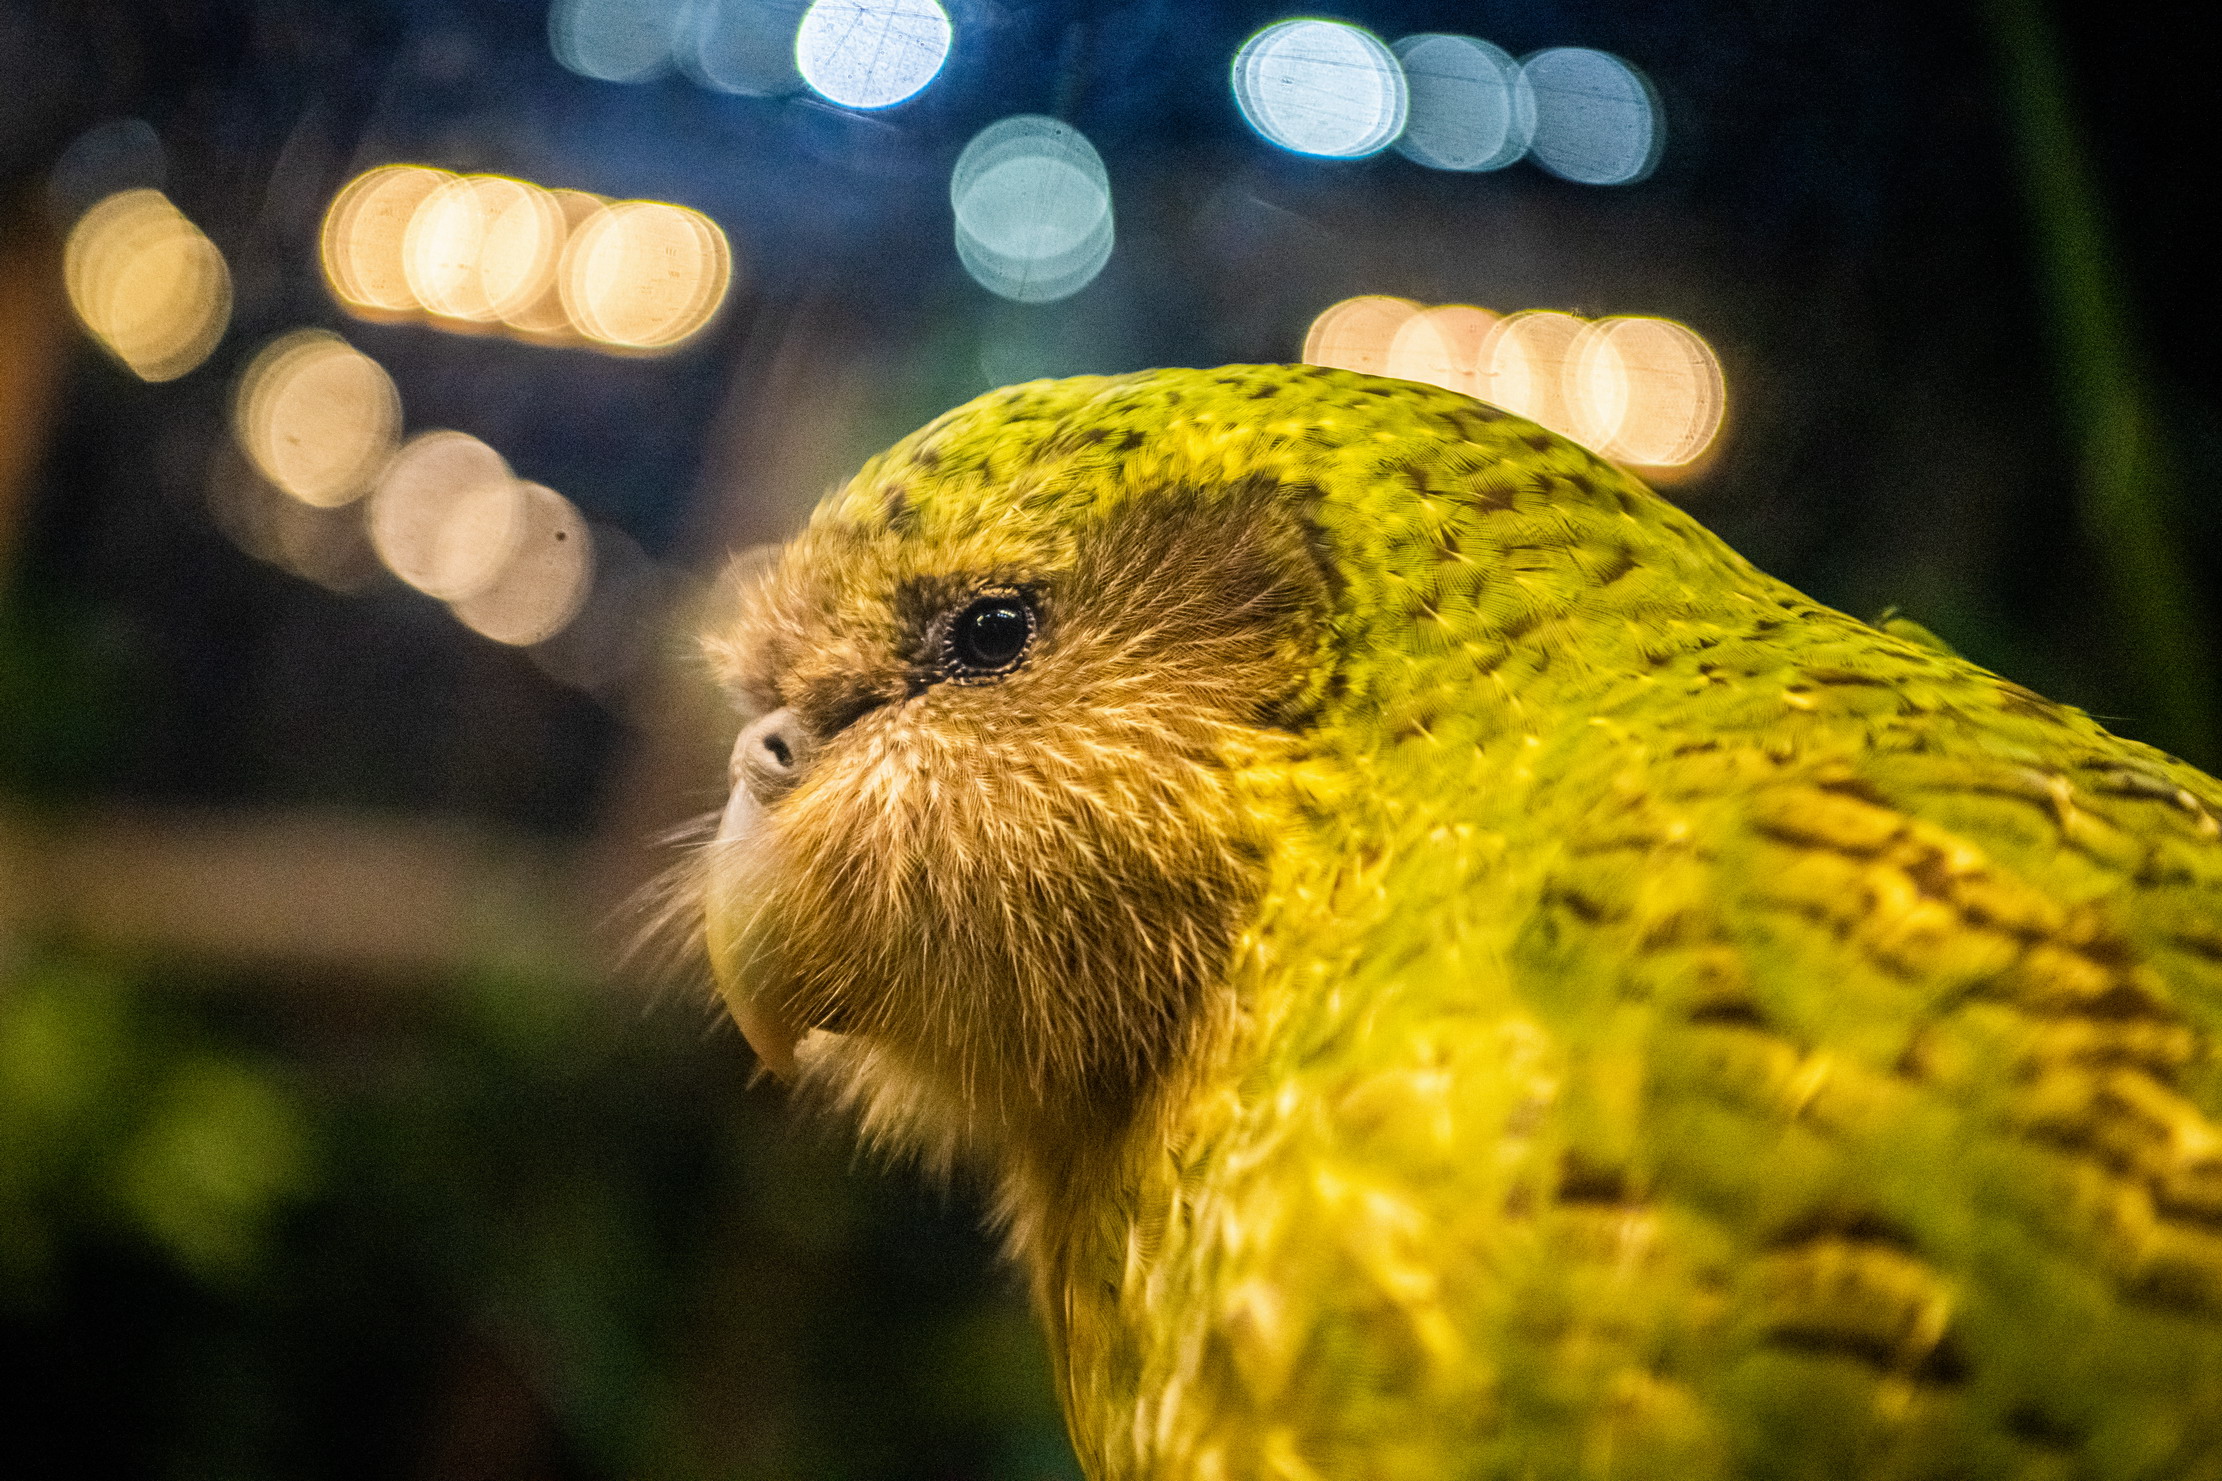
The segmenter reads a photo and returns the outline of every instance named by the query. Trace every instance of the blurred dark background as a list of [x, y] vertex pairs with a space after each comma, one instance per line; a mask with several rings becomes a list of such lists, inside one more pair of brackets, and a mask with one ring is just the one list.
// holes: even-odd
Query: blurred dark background
[[[782, 536], [856, 461], [990, 385], [1041, 375], [1297, 358], [1314, 315], [1351, 294], [1673, 318], [1702, 333], [1722, 362], [1730, 412], [1717, 446], [1665, 489], [1764, 568], [1861, 617], [1896, 606], [1975, 659], [2209, 767], [2222, 757], [2212, 681], [2222, 537], [2207, 507], [2222, 459], [2209, 235], [2219, 129], [2206, 47], [2155, 8], [1993, 4], [1389, 3], [1334, 12], [1382, 37], [1459, 31], [1520, 54], [1566, 45], [1609, 50], [1649, 77], [1665, 132], [1655, 170], [1627, 186], [1583, 186], [1524, 163], [1481, 174], [1289, 153], [1248, 126], [1227, 81], [1243, 39], [1292, 12], [1234, 4], [953, 2], [947, 63], [907, 102], [862, 111], [791, 85], [736, 95], [675, 69], [621, 83], [562, 65], [545, 0], [0, 1], [0, 1351], [17, 1377], [0, 1461], [93, 1476], [1031, 1477], [1072, 1475], [1041, 1344], [965, 1190], [858, 1163], [841, 1134], [790, 1112], [689, 973], [626, 958], [627, 900], [671, 858], [656, 840], [717, 803], [730, 731], [686, 644], [708, 579], [734, 551]], [[494, 643], [379, 568], [354, 524], [319, 525], [308, 554], [244, 514], [231, 408], [240, 373], [275, 336], [330, 329], [391, 374], [408, 433], [460, 428], [571, 501], [595, 533], [595, 583], [573, 628], [537, 646]], [[350, 178], [396, 160], [693, 207], [731, 240], [733, 287], [710, 325], [668, 354], [629, 357], [345, 313], [318, 268], [319, 223]], [[952, 243], [949, 171], [968, 138], [1011, 113], [1054, 114], [1093, 142], [1116, 204], [1117, 246], [1097, 278], [1055, 303], [1000, 299], [969, 276]], [[157, 185], [229, 265], [229, 323], [202, 364], [150, 383], [93, 343], [65, 297], [64, 237], [107, 188]]]

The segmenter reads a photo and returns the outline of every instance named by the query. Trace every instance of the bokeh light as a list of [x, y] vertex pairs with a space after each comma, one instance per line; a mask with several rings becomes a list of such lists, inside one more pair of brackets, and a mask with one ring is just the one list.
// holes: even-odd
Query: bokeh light
[[805, 85], [795, 65], [795, 41], [801, 17], [808, 8], [808, 0], [697, 0], [682, 32], [677, 56], [688, 76], [701, 85], [726, 93], [777, 98], [799, 92]]
[[1605, 457], [1656, 471], [1689, 467], [1713, 445], [1725, 420], [1725, 380], [1717, 357], [1701, 335], [1683, 324], [1655, 317], [1616, 317], [1593, 323], [1561, 312], [1529, 310], [1502, 317], [1467, 303], [1423, 308], [1406, 299], [1368, 295], [1340, 301], [1319, 314], [1308, 329], [1303, 361], [1442, 386], [1492, 403], [1582, 442]]
[[1511, 314], [1493, 326], [1478, 355], [1479, 397], [1558, 432], [1577, 439], [1584, 431], [1570, 395], [1574, 350], [1586, 327], [1582, 319], [1559, 311], [1532, 310]]
[[357, 316], [381, 320], [422, 315], [432, 327], [475, 333], [501, 324], [532, 343], [586, 344], [623, 354], [673, 349], [707, 324], [722, 304], [732, 277], [731, 248], [722, 230], [697, 211], [653, 201], [610, 202], [584, 191], [548, 190], [527, 181], [487, 175], [461, 176], [419, 165], [388, 165], [369, 170], [340, 191], [325, 215], [320, 249], [326, 278], [339, 301]]
[[604, 526], [593, 529], [590, 578], [578, 609], [559, 632], [527, 648], [533, 663], [558, 681], [589, 692], [602, 692], [624, 684], [646, 665], [667, 639], [666, 616], [670, 608], [672, 578], [619, 528]]
[[648, 81], [669, 69], [674, 35], [686, 8], [686, 0], [554, 0], [549, 11], [549, 36], [552, 53], [563, 66], [580, 75], [603, 81], [626, 83]]
[[523, 525], [525, 499], [505, 460], [487, 444], [458, 431], [434, 431], [419, 435], [404, 446], [388, 464], [368, 502], [368, 527], [372, 544], [383, 564], [404, 582], [432, 596], [456, 602], [492, 587], [511, 557]]
[[1621, 317], [1595, 323], [1584, 332], [1573, 356], [1571, 402], [1583, 439], [1600, 454], [1633, 464], [1660, 467], [1684, 466], [1699, 457], [1716, 438], [1725, 416], [1725, 383], [1717, 357], [1702, 337], [1681, 323], [1650, 317]]
[[404, 232], [401, 257], [404, 276], [412, 295], [430, 313], [467, 322], [488, 322], [539, 297], [553, 273], [562, 229], [561, 213], [539, 188], [500, 176], [469, 176], [446, 181], [416, 205]]
[[857, 109], [886, 108], [915, 95], [936, 76], [948, 55], [953, 35], [949, 16], [935, 0], [816, 0], [804, 15], [795, 33], [794, 52], [797, 68], [808, 86], [834, 103]]
[[1535, 100], [1523, 68], [1503, 49], [1469, 36], [1429, 33], [1401, 38], [1391, 47], [1405, 74], [1409, 98], [1407, 122], [1394, 147], [1408, 158], [1430, 168], [1463, 171], [1487, 171], [1513, 164], [1527, 151], [1535, 126]]
[[665, 203], [633, 201], [608, 206], [594, 214], [573, 234], [562, 258], [560, 285], [563, 305], [579, 333], [604, 344], [634, 352], [671, 349], [703, 328], [720, 308], [730, 283], [732, 255], [723, 232], [701, 213]]
[[1441, 386], [1469, 395], [1480, 397], [1479, 360], [1481, 349], [1498, 318], [1487, 310], [1467, 304], [1441, 305], [1412, 314], [1399, 325], [1388, 345], [1384, 375]]
[[[306, 329], [281, 337], [260, 351], [241, 377], [234, 404], [235, 442], [223, 448], [211, 464], [208, 493], [216, 523], [249, 554], [340, 592], [362, 589], [382, 567], [417, 589], [445, 601], [456, 619], [494, 641], [521, 647], [541, 644], [561, 633], [586, 606], [596, 581], [598, 544], [580, 511], [556, 491], [517, 479], [498, 452], [478, 439], [456, 431], [430, 431], [393, 450], [401, 418], [400, 399], [384, 369], [328, 331]], [[346, 506], [368, 487], [371, 493], [364, 515]]]
[[531, 646], [553, 637], [571, 621], [583, 604], [593, 581], [593, 545], [586, 522], [569, 500], [540, 484], [520, 483], [508, 557], [490, 584], [476, 593], [449, 603], [457, 619], [488, 638], [513, 646]]
[[1420, 306], [1407, 299], [1376, 295], [1367, 295], [1344, 300], [1323, 311], [1311, 322], [1301, 357], [1305, 363], [1380, 375], [1389, 374], [1389, 356], [1400, 329], [1420, 312]]
[[1530, 153], [1539, 165], [1565, 179], [1589, 185], [1621, 185], [1641, 180], [1655, 168], [1665, 139], [1656, 97], [1647, 79], [1630, 64], [1608, 53], [1582, 48], [1556, 48], [1535, 53], [1522, 64], [1522, 72], [1534, 97], [1535, 121]]
[[552, 288], [569, 225], [565, 209], [552, 193], [526, 182], [481, 177], [474, 182], [473, 199], [483, 216], [475, 267], [477, 299], [482, 299], [488, 315], [512, 323], [544, 299]]
[[973, 277], [992, 292], [1020, 302], [1039, 303], [1065, 298], [1093, 280], [1108, 260], [1115, 240], [1108, 176], [1097, 152], [1079, 131], [1053, 118], [1019, 114], [986, 127], [970, 141], [953, 168], [950, 190], [958, 255]]
[[1239, 107], [1251, 126], [1270, 141], [1296, 152], [1342, 158], [1370, 155], [1389, 144], [1405, 126], [1408, 100], [1405, 76], [1396, 56], [1376, 37], [1359, 27], [1322, 20], [1288, 20], [1266, 28], [1243, 45], [1232, 64], [1232, 86]]
[[417, 207], [456, 178], [447, 172], [418, 165], [384, 165], [365, 172], [342, 189], [326, 212], [320, 238], [320, 258], [327, 281], [342, 303], [358, 313], [393, 315], [414, 312], [422, 306], [410, 283], [404, 260], [404, 240]]
[[230, 274], [220, 251], [156, 189], [138, 188], [112, 194], [87, 210], [68, 233], [64, 255], [65, 288], [72, 306], [86, 330], [137, 377], [152, 382], [168, 381], [189, 372], [207, 358], [227, 327], [231, 308]]
[[263, 476], [279, 489], [306, 504], [330, 509], [363, 495], [393, 453], [401, 422], [401, 401], [385, 369], [335, 335], [313, 328], [286, 335], [266, 346], [242, 373], [234, 404], [234, 427], [242, 448]]
[[488, 293], [505, 325], [541, 343], [577, 343], [581, 340], [561, 300], [559, 270], [563, 252], [573, 232], [610, 203], [605, 198], [582, 191], [558, 189], [538, 193], [533, 199], [531, 232], [550, 231], [546, 259], [540, 257], [537, 236], [527, 239], [527, 224], [505, 218], [489, 231], [488, 257], [481, 269], [488, 281]]

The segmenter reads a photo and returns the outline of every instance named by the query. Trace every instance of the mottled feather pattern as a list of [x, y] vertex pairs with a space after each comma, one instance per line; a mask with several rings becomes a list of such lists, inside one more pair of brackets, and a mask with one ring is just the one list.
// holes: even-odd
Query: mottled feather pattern
[[[1054, 589], [1107, 545], [1167, 564], [1170, 586], [1106, 575], [1137, 629], [1215, 569], [1196, 544], [1229, 530], [1222, 589], [1289, 604], [1268, 624], [1191, 615], [1261, 693], [1247, 708], [1154, 670], [1145, 637], [1113, 631], [1089, 703], [1042, 732], [1013, 718], [1003, 776], [1070, 779], [1071, 807], [1000, 802], [987, 816], [1054, 816], [1069, 836], [994, 834], [975, 812], [838, 807], [866, 770], [826, 780], [813, 884], [783, 873], [779, 930], [869, 933], [840, 851], [961, 858], [1002, 889], [996, 850], [1016, 848], [1033, 874], [1126, 840], [1121, 932], [1187, 942], [1063, 971], [1061, 1000], [1012, 983], [1007, 1009], [1054, 1013], [995, 1053], [1035, 1068], [998, 1088], [973, 1129], [921, 1042], [964, 1064], [1001, 1030], [945, 1005], [938, 1023], [820, 1035], [811, 1071], [888, 1136], [982, 1159], [1052, 1335], [1078, 1452], [1096, 1477], [2188, 1477], [2222, 1473], [2222, 1090], [2222, 787], [1927, 642], [1853, 621], [1766, 577], [1632, 478], [1546, 431], [1446, 391], [1309, 367], [1236, 367], [1025, 385], [989, 395], [904, 440], [831, 499], [724, 651], [729, 677], [761, 702], [809, 703], [811, 664], [887, 670], [894, 634], [849, 653], [773, 654], [763, 634], [869, 629], [844, 592], [1000, 572]], [[967, 963], [1047, 960], [1079, 905], [1047, 888]], [[911, 941], [827, 958], [949, 992]], [[914, 1010], [848, 981], [889, 1019]]]

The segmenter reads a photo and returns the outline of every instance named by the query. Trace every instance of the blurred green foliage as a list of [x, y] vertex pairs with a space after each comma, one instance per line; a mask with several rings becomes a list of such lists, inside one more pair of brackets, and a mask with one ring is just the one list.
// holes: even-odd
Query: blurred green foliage
[[110, 977], [44, 964], [20, 975], [0, 1008], [0, 1250], [0, 1294], [13, 1306], [35, 1305], [56, 1279], [56, 1266], [73, 1230], [93, 1229], [136, 1237], [202, 1285], [228, 1290], [252, 1278], [281, 1209], [307, 1193], [314, 1179], [310, 1131], [300, 1105], [270, 1068], [213, 1049], [173, 1024], [148, 1020]]
[[358, 983], [246, 983], [220, 975], [103, 969], [54, 953], [0, 971], [0, 1345], [25, 1380], [11, 1451], [80, 1456], [73, 1473], [125, 1476], [1052, 1477], [1073, 1475], [1038, 1334], [1013, 1283], [978, 1233], [972, 1203], [856, 1163], [842, 1135], [798, 1119], [775, 1090], [746, 1090], [747, 1057], [693, 1005], [641, 1009], [581, 983], [496, 973], [404, 991]]

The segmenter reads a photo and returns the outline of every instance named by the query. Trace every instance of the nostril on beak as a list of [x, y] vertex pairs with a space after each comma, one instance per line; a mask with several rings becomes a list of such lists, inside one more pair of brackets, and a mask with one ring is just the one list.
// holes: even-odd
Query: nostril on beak
[[735, 746], [732, 770], [735, 787], [745, 787], [758, 803], [769, 804], [790, 789], [798, 779], [811, 748], [808, 732], [790, 709], [783, 708], [758, 718], [742, 731]]

